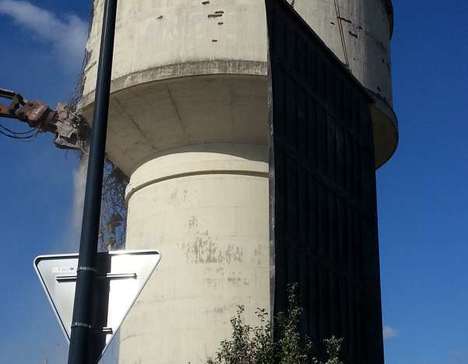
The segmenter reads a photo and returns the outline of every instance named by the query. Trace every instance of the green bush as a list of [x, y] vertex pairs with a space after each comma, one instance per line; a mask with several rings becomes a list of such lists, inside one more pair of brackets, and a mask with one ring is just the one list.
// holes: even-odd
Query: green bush
[[243, 321], [244, 306], [240, 306], [231, 321], [233, 331], [231, 338], [222, 341], [219, 349], [214, 358], [208, 360], [207, 364], [309, 364], [344, 364], [340, 359], [342, 340], [334, 337], [324, 341], [325, 361], [320, 360], [315, 353], [314, 346], [309, 338], [302, 336], [299, 331], [299, 324], [302, 311], [297, 302], [296, 290], [293, 285], [289, 290], [288, 310], [286, 314], [280, 314], [275, 317], [277, 324], [277, 329], [276, 341], [273, 337], [273, 331], [269, 315], [265, 309], [258, 309], [256, 315], [260, 323], [256, 326], [250, 326]]

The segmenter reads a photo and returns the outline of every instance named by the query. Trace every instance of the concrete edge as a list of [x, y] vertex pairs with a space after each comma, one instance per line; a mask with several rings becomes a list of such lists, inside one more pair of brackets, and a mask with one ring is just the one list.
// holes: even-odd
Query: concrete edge
[[254, 176], [268, 178], [269, 174], [269, 167], [268, 162], [245, 160], [238, 159], [233, 156], [224, 158], [221, 156], [216, 159], [196, 160], [202, 155], [199, 153], [180, 153], [183, 155], [177, 155], [177, 159], [187, 157], [187, 160], [182, 162], [172, 161], [175, 158], [158, 158], [145, 163], [136, 170], [132, 176], [131, 180], [126, 189], [125, 199], [127, 203], [134, 194], [144, 188], [163, 181], [190, 176], [216, 174], [225, 174]]
[[[205, 61], [168, 65], [130, 74], [119, 78], [112, 81], [111, 93], [114, 94], [136, 87], [140, 87], [149, 84], [159, 82], [167, 82], [181, 80], [193, 77], [214, 77], [222, 75], [229, 77], [267, 77], [268, 66], [268, 62], [246, 61], [237, 61], [221, 60], [219, 61]], [[398, 123], [396, 115], [390, 105], [373, 91], [365, 89], [371, 96], [375, 103], [373, 108], [379, 111], [372, 113], [372, 118], [376, 143], [381, 147], [375, 151], [376, 161], [376, 169], [378, 169], [391, 159], [397, 148], [399, 142]], [[87, 109], [94, 101], [95, 94], [94, 91], [83, 96], [80, 101], [79, 105], [79, 109]]]
[[[163, 81], [191, 77], [200, 77], [226, 75], [229, 76], [262, 76], [266, 77], [268, 68], [267, 62], [255, 61], [233, 60], [206, 60], [208, 61], [188, 62], [162, 66], [132, 73], [112, 80], [111, 87], [111, 94], [134, 87], [154, 82]], [[83, 109], [93, 103], [95, 98], [95, 92], [94, 91], [82, 96], [79, 103], [78, 108]]]
[[383, 0], [385, 5], [385, 7], [387, 14], [389, 22], [389, 24], [390, 30], [389, 28], [390, 39], [392, 39], [394, 30], [394, 10], [393, 1], [391, 0]]
[[374, 139], [374, 143], [380, 146], [379, 150], [374, 150], [375, 158], [375, 165], [377, 170], [389, 161], [397, 150], [399, 143], [399, 134], [398, 119], [391, 105], [376, 94], [369, 90], [368, 91], [374, 100], [374, 104], [371, 105], [371, 115], [373, 127]]

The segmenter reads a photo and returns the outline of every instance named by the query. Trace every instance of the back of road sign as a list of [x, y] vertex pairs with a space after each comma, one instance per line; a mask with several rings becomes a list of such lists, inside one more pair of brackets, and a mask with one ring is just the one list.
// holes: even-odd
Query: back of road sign
[[[97, 278], [95, 286], [95, 300], [93, 316], [94, 339], [97, 360], [100, 359], [148, 280], [160, 261], [160, 254], [156, 251], [118, 251], [106, 253], [99, 253], [97, 261]], [[34, 267], [65, 335], [68, 340], [70, 340], [75, 290], [77, 276], [78, 254], [62, 255], [40, 256], [34, 260]]]

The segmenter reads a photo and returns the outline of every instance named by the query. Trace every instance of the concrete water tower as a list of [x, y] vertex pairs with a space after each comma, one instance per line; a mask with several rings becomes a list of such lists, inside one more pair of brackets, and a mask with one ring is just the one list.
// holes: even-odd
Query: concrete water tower
[[[270, 308], [272, 295], [270, 286], [269, 167], [268, 144], [267, 72], [268, 42], [264, 0], [141, 0], [119, 1], [107, 154], [130, 178], [126, 198], [128, 202], [127, 249], [159, 249], [163, 258], [157, 273], [144, 291], [121, 329], [119, 355], [119, 363], [202, 363], [216, 351], [219, 341], [230, 334], [230, 320], [238, 304], [246, 305], [247, 321], [253, 321], [256, 307]], [[393, 23], [391, 0], [295, 0], [294, 8], [375, 98], [372, 114], [375, 146], [375, 165], [379, 166], [389, 159], [397, 145], [397, 128], [392, 106], [390, 51], [389, 46]], [[87, 48], [90, 53], [84, 76], [84, 87], [81, 107], [89, 116], [93, 103], [103, 4], [102, 0], [94, 0], [94, 17]]]

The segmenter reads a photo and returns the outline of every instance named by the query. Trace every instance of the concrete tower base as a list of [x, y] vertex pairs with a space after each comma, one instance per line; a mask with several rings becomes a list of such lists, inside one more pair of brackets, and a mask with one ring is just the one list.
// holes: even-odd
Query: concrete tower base
[[162, 253], [162, 262], [156, 275], [145, 289], [122, 328], [120, 346], [120, 364], [145, 363], [203, 363], [217, 351], [217, 342], [230, 335], [230, 320], [239, 304], [246, 304], [248, 322], [254, 321], [253, 315], [257, 307], [269, 308], [270, 297], [269, 262], [269, 202], [267, 149], [263, 146], [223, 144], [193, 146], [184, 150], [177, 150], [142, 165], [133, 174], [127, 191], [128, 207], [128, 249], [158, 248]]

